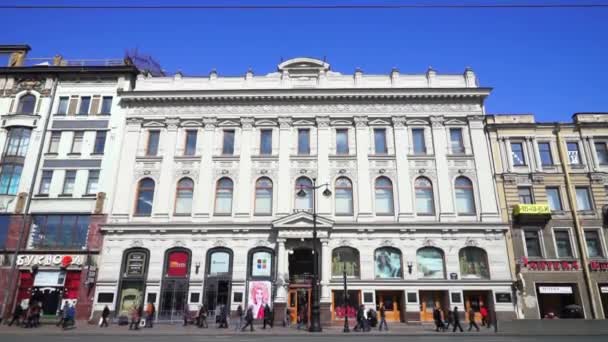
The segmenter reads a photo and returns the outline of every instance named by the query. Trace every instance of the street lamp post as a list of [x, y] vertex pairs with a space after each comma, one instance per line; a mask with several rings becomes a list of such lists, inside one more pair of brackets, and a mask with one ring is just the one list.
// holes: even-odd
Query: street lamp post
[[[326, 197], [330, 197], [332, 193], [329, 189], [329, 184], [327, 183], [316, 186], [316, 178], [313, 177], [311, 190], [313, 203], [312, 204], [313, 226], [313, 251], [314, 255], [313, 260], [313, 274], [312, 295], [311, 324], [309, 330], [311, 332], [321, 332], [322, 328], [320, 320], [320, 300], [318, 284], [319, 275], [318, 264], [317, 233], [316, 223], [317, 219], [316, 204], [316, 190], [322, 187], [326, 187], [322, 194]], [[300, 189], [297, 193], [297, 196], [302, 197], [306, 197], [307, 193], [302, 185]]]
[[346, 333], [350, 332], [349, 328], [348, 317], [348, 304], [347, 299], [348, 301], [347, 284], [347, 276], [346, 269], [344, 266], [343, 271], [343, 284], [344, 288], [343, 289], [344, 293], [343, 297], [344, 307], [344, 325], [343, 332]]

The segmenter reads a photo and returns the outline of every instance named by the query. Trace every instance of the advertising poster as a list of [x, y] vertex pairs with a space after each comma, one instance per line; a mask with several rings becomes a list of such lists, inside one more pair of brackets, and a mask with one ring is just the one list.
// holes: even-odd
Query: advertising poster
[[402, 278], [402, 270], [401, 255], [398, 251], [386, 248], [377, 250], [375, 254], [375, 273], [377, 278]]
[[272, 267], [271, 263], [272, 261], [272, 257], [270, 253], [263, 251], [255, 252], [252, 257], [252, 267], [251, 276], [256, 277], [271, 277], [271, 271]]
[[439, 279], [445, 278], [444, 271], [443, 255], [437, 250], [433, 248], [423, 248], [417, 252], [418, 270], [419, 277], [424, 278]]
[[230, 254], [227, 252], [215, 252], [211, 255], [210, 259], [209, 274], [215, 274], [228, 273], [230, 264]]
[[168, 256], [167, 261], [168, 263], [166, 272], [167, 276], [172, 277], [187, 277], [188, 273], [189, 253], [182, 251], [171, 252]]
[[264, 307], [267, 303], [272, 309], [271, 296], [271, 285], [270, 281], [250, 281], [249, 284], [248, 303], [247, 308], [251, 307], [253, 310], [253, 315], [254, 319], [264, 319]]

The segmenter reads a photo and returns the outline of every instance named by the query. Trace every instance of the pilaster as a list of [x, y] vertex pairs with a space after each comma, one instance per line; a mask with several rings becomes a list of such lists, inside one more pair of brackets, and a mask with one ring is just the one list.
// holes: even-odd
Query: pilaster
[[473, 144], [476, 173], [477, 177], [481, 208], [481, 221], [499, 221], [500, 219], [497, 201], [496, 188], [493, 176], [492, 168], [490, 162], [491, 155], [488, 146], [489, 144], [486, 138], [483, 127], [483, 117], [469, 117], [469, 125]]
[[277, 215], [280, 216], [288, 215], [293, 201], [294, 188], [291, 183], [290, 174], [290, 157], [291, 143], [292, 121], [291, 117], [283, 117], [279, 119], [279, 148], [278, 193], [278, 206]]
[[453, 194], [453, 189], [452, 182], [449, 175], [447, 156], [447, 138], [444, 125], [444, 120], [443, 116], [431, 116], [433, 142], [436, 164], [436, 169], [438, 181], [438, 188], [441, 189], [441, 195], [439, 196], [440, 212], [440, 221], [452, 221], [456, 218], [452, 197], [453, 196], [445, 194]]
[[241, 120], [241, 144], [239, 164], [239, 177], [237, 183], [237, 208], [235, 216], [237, 219], [242, 218], [246, 219], [250, 216], [251, 210], [251, 201], [252, 197], [250, 194], [252, 193], [251, 178], [252, 166], [251, 155], [253, 143], [253, 127], [254, 119], [250, 117], [243, 117]]
[[179, 119], [175, 118], [166, 118], [165, 122], [167, 126], [165, 132], [164, 139], [160, 139], [163, 146], [161, 153], [163, 160], [161, 165], [160, 176], [161, 181], [157, 182], [156, 204], [153, 208], [153, 216], [155, 219], [168, 220], [170, 215], [169, 213], [173, 208], [173, 203], [175, 196], [172, 195], [175, 188], [175, 184], [173, 174], [174, 158], [176, 147], [177, 137], [177, 133], [179, 125]]
[[358, 180], [357, 185], [359, 205], [358, 218], [359, 221], [370, 221], [373, 219], [372, 210], [372, 195], [371, 190], [373, 186], [371, 183], [369, 168], [369, 160], [368, 156], [370, 151], [370, 143], [368, 121], [367, 117], [363, 116], [355, 116], [356, 134], [356, 140], [357, 144], [356, 148], [357, 154], [357, 172]]
[[[318, 141], [317, 146], [317, 184], [330, 183], [330, 187], [332, 187], [329, 171], [329, 149], [331, 145], [331, 141], [330, 121], [329, 117], [316, 117], [317, 125], [317, 137]], [[332, 212], [331, 196], [327, 197], [322, 195], [317, 197], [317, 210], [320, 216], [329, 216]], [[323, 187], [322, 189], [319, 191], [323, 191]]]
[[199, 190], [195, 190], [199, 196], [195, 195], [194, 198], [194, 218], [201, 220], [209, 219], [210, 215], [211, 202], [212, 198], [213, 181], [212, 168], [213, 164], [212, 160], [214, 135], [217, 124], [217, 120], [215, 117], [203, 118], [204, 127], [201, 140], [202, 144], [202, 149], [201, 153], [202, 157], [199, 170], [199, 178], [197, 186]]
[[133, 209], [133, 198], [131, 194], [135, 195], [135, 181], [133, 177], [133, 173], [135, 166], [142, 121], [142, 118], [127, 118], [126, 123], [124, 145], [121, 151], [119, 166], [119, 176], [116, 180], [116, 188], [114, 206], [112, 210], [114, 218], [119, 221], [127, 221]]
[[407, 119], [403, 116], [392, 118], [394, 128], [396, 160], [397, 168], [397, 185], [399, 200], [399, 205], [398, 220], [402, 221], [414, 218], [413, 210], [411, 182], [409, 171], [409, 164], [407, 154], [407, 148], [409, 145], [407, 129], [405, 125]]
[[321, 302], [331, 302], [331, 296], [329, 288], [329, 284], [331, 277], [331, 254], [329, 246], [329, 239], [321, 239], [322, 248], [321, 251], [322, 266], [321, 275]]

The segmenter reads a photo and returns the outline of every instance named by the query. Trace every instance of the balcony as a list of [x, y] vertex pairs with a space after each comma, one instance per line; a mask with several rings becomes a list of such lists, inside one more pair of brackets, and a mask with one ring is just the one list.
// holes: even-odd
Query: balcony
[[518, 204], [514, 206], [513, 215], [515, 219], [518, 223], [544, 223], [551, 219], [551, 211], [548, 204]]

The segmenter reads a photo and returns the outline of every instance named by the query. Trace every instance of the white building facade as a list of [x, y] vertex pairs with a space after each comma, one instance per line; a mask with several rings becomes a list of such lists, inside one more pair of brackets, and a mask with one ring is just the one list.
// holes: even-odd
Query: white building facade
[[[185, 308], [195, 312], [202, 304], [212, 311], [225, 304], [232, 310], [253, 305], [258, 319], [258, 306], [267, 302], [275, 309], [275, 320], [282, 319], [288, 306], [293, 320], [298, 312], [310, 310], [311, 274], [313, 270], [312, 207], [316, 205], [322, 320], [326, 322], [352, 315], [360, 303], [371, 309], [384, 302], [389, 320], [405, 322], [432, 320], [432, 309], [436, 306], [495, 310], [498, 318], [514, 318], [515, 312], [505, 235], [509, 225], [501, 221], [487, 138], [484, 132], [484, 101], [491, 89], [479, 87], [475, 74], [469, 69], [458, 75], [440, 75], [430, 68], [425, 74], [401, 75], [396, 69], [387, 75], [366, 75], [358, 69], [352, 76], [333, 72], [327, 63], [316, 59], [298, 58], [280, 63], [277, 72], [257, 77], [249, 70], [244, 77], [221, 77], [214, 71], [207, 77], [156, 77], [138, 76], [135, 90], [119, 92], [121, 109], [126, 117], [126, 129], [119, 139], [118, 168], [108, 223], [101, 227], [104, 236], [94, 306], [98, 313], [106, 305], [122, 316], [135, 306], [150, 302], [156, 305], [159, 319], [180, 319]], [[345, 300], [342, 275], [347, 274], [348, 296]], [[313, 183], [320, 186], [313, 201]]]

